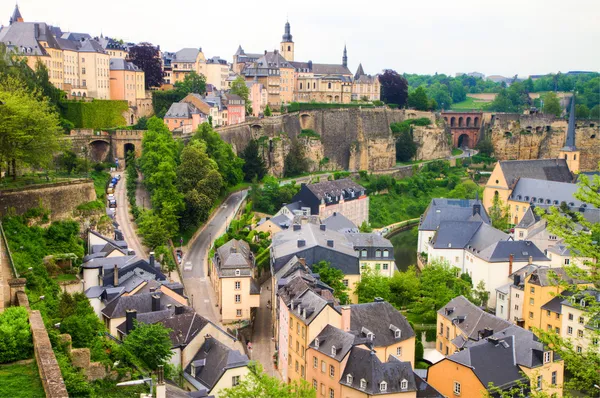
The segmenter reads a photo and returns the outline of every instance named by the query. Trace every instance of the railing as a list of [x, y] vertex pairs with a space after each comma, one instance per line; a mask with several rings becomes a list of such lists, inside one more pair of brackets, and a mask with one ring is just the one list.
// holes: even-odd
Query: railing
[[416, 225], [418, 225], [420, 218], [416, 218], [407, 220], [395, 223], [379, 229], [375, 229], [376, 232], [380, 232], [383, 236], [387, 238], [392, 236], [399, 232], [403, 231]]
[[4, 228], [3, 230], [2, 222], [0, 222], [0, 234], [2, 235], [2, 239], [4, 244], [6, 248], [6, 253], [8, 254], [8, 258], [13, 272], [13, 275], [15, 278], [19, 278], [19, 275], [14, 264], [14, 262], [12, 256], [5, 233]]

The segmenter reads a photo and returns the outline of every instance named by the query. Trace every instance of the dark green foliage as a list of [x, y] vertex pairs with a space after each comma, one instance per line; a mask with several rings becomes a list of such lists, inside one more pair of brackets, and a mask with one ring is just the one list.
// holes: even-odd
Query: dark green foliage
[[147, 128], [148, 117], [143, 116], [139, 118], [136, 124], [132, 126], [132, 129], [137, 130], [146, 130]]
[[424, 353], [424, 347], [421, 341], [421, 339], [419, 335], [417, 335], [415, 347], [415, 362], [417, 362], [423, 359]]
[[412, 108], [423, 111], [429, 110], [429, 100], [426, 91], [422, 86], [418, 87], [408, 95], [408, 100], [407, 102], [409, 107]]
[[256, 184], [252, 185], [249, 195], [253, 204], [255, 210], [269, 214], [273, 214], [281, 208], [284, 203], [291, 203], [292, 197], [298, 193], [300, 189], [300, 186], [294, 183], [281, 186], [276, 178], [271, 176], [265, 176], [262, 188]]
[[562, 110], [558, 96], [553, 92], [548, 92], [543, 97], [543, 103], [542, 112], [546, 114], [550, 114], [559, 117], [562, 111]]
[[407, 162], [411, 160], [415, 155], [417, 150], [417, 145], [414, 141], [411, 132], [406, 132], [406, 131], [395, 135], [396, 157], [397, 162]]
[[269, 105], [267, 104], [264, 110], [263, 114], [267, 117], [272, 116], [272, 111]]
[[386, 69], [383, 74], [379, 75], [379, 79], [381, 86], [381, 100], [389, 104], [395, 104], [402, 109], [406, 105], [408, 97], [408, 81], [394, 70]]
[[391, 301], [391, 293], [389, 281], [389, 277], [381, 275], [379, 271], [373, 271], [369, 269], [362, 272], [361, 279], [356, 285], [355, 293], [358, 295], [359, 303], [366, 303], [373, 302], [376, 296], [382, 298], [386, 301]]
[[212, 129], [208, 123], [204, 123], [198, 127], [198, 131], [194, 136], [193, 140], [203, 140], [206, 144], [206, 151], [209, 157], [217, 163], [218, 170], [227, 186], [234, 186], [242, 182], [244, 176], [242, 170], [243, 160], [236, 156], [230, 144], [223, 141], [219, 134]]
[[86, 296], [82, 293], [76, 293], [72, 295], [68, 293], [63, 293], [60, 297], [58, 312], [61, 333], [67, 333], [71, 335], [73, 347], [78, 348], [89, 347], [93, 344], [98, 333], [104, 330], [104, 326], [90, 305]]
[[493, 155], [494, 149], [491, 139], [487, 138], [483, 138], [485, 139], [480, 140], [476, 146], [476, 148], [479, 152], [480, 155], [484, 155], [485, 156], [490, 157]]
[[149, 43], [141, 43], [135, 46], [134, 46], [129, 49], [129, 60], [144, 71], [145, 75], [145, 89], [147, 90], [156, 87], [160, 87], [163, 81], [163, 77], [162, 66], [159, 49]]
[[126, 101], [110, 100], [101, 100], [95, 99], [90, 102], [76, 101], [60, 101], [59, 106], [62, 117], [72, 122], [75, 128], [102, 129], [125, 125], [126, 121], [122, 114], [128, 109], [128, 105]]
[[259, 153], [258, 141], [253, 139], [248, 144], [240, 156], [244, 163], [242, 167], [245, 181], [250, 182], [255, 181], [260, 182], [267, 173], [264, 160], [262, 158]]
[[153, 108], [155, 115], [159, 118], [163, 118], [170, 107], [174, 102], [178, 102], [182, 100], [185, 96], [181, 91], [173, 90], [167, 91], [152, 91], [152, 98]]
[[301, 143], [297, 140], [292, 140], [291, 144], [290, 149], [284, 160], [284, 176], [289, 177], [299, 176], [304, 173], [308, 172], [309, 165], [305, 155], [304, 148]]
[[206, 91], [206, 78], [204, 75], [200, 75], [193, 70], [185, 75], [184, 80], [174, 83], [175, 91], [179, 92], [182, 98], [191, 93], [197, 94], [204, 95]]
[[313, 130], [311, 129], [302, 129], [301, 133], [298, 136], [298, 138], [312, 138], [320, 140], [321, 136]]
[[140, 360], [146, 368], [153, 371], [157, 369], [159, 365], [163, 365], [167, 363], [169, 359], [173, 354], [171, 350], [172, 345], [170, 337], [171, 330], [164, 327], [161, 323], [151, 324], [147, 324], [136, 322], [133, 331], [129, 333], [122, 344], [122, 348]]
[[29, 316], [28, 311], [23, 307], [10, 307], [0, 314], [0, 363], [6, 363], [28, 358], [32, 355], [33, 347], [32, 338], [28, 320]]
[[507, 88], [501, 88], [499, 91], [497, 96], [487, 108], [487, 110], [499, 112], [519, 113], [531, 106], [531, 101], [526, 90], [526, 86], [516, 81]]
[[339, 172], [334, 172], [333, 177], [334, 175], [334, 180], [336, 180], [346, 178], [350, 176], [350, 172], [344, 171], [337, 171]]
[[319, 274], [321, 281], [334, 289], [333, 295], [339, 300], [341, 305], [349, 303], [348, 287], [344, 285], [343, 281], [345, 277], [344, 273], [339, 269], [331, 267], [330, 263], [326, 261], [320, 261], [312, 266], [312, 271]]

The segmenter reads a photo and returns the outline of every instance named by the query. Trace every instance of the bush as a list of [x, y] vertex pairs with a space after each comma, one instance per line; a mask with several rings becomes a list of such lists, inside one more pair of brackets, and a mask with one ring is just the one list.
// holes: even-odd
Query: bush
[[0, 363], [6, 363], [29, 358], [31, 357], [33, 349], [32, 337], [28, 320], [28, 311], [23, 307], [8, 307], [0, 316]]
[[59, 105], [62, 117], [72, 122], [75, 128], [79, 128], [100, 129], [109, 128], [126, 124], [126, 121], [122, 114], [128, 109], [128, 105], [126, 101], [103, 100], [94, 100], [90, 102], [74, 101], [61, 101]]
[[383, 101], [377, 100], [372, 101], [373, 105], [379, 107], [384, 105]]
[[304, 138], [304, 137], [308, 138], [312, 138], [319, 139], [320, 141], [321, 136], [313, 130], [311, 129], [302, 129], [300, 135], [299, 133], [298, 138]]
[[178, 102], [182, 100], [186, 95], [176, 90], [170, 90], [168, 91], [152, 91], [153, 107], [154, 113], [158, 118], [163, 118], [166, 113], [170, 107], [174, 102]]
[[350, 176], [350, 172], [346, 171], [341, 171], [337, 172], [334, 172], [333, 177], [334, 175], [334, 180], [337, 180], [349, 177]]

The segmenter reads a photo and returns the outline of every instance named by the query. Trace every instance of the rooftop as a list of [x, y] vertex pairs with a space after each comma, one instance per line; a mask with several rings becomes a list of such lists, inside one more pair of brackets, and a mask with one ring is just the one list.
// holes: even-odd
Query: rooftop
[[514, 187], [518, 180], [522, 178], [529, 178], [534, 179], [569, 183], [573, 182], [573, 176], [570, 171], [566, 162], [564, 159], [535, 159], [533, 160], [512, 160], [500, 161], [499, 165], [503, 173], [509, 187]]

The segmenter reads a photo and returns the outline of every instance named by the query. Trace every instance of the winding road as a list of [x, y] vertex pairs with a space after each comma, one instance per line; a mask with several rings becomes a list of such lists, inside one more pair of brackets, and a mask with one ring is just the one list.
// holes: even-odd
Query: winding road
[[117, 202], [117, 205], [115, 217], [121, 231], [127, 244], [129, 249], [134, 250], [137, 256], [141, 258], [148, 258], [148, 254], [139, 237], [136, 232], [134, 224], [129, 211], [129, 205], [126, 192], [126, 174], [119, 172], [110, 173], [113, 177], [120, 173], [121, 178], [116, 187], [114, 196]]

